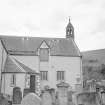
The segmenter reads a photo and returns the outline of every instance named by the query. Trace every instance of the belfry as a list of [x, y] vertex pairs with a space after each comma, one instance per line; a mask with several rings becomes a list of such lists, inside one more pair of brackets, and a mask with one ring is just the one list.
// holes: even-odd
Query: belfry
[[70, 21], [70, 17], [69, 20], [69, 22], [66, 28], [66, 38], [73, 38], [74, 40], [74, 28]]

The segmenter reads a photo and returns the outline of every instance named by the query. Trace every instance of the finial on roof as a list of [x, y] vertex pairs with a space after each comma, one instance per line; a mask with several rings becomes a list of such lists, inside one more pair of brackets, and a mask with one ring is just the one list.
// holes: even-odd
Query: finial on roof
[[70, 15], [69, 17], [69, 24], [70, 22]]
[[69, 18], [69, 23], [67, 24], [66, 31], [66, 38], [69, 38], [67, 39], [72, 38], [74, 39], [74, 28], [70, 21], [70, 15]]

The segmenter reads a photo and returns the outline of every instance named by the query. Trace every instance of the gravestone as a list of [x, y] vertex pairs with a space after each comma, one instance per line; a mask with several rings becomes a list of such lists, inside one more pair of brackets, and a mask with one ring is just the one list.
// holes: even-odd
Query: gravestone
[[101, 96], [103, 104], [105, 105], [105, 93], [104, 89], [101, 93]]
[[55, 105], [56, 97], [55, 89], [54, 88], [50, 88], [52, 89], [49, 89], [50, 95], [51, 93], [52, 101], [52, 105]]
[[58, 92], [58, 101], [59, 103], [57, 104], [62, 105], [67, 105], [68, 103], [68, 93], [67, 95], [69, 84], [64, 82], [62, 82], [58, 84], [57, 85], [58, 90], [57, 88]]
[[71, 102], [72, 100], [72, 96], [73, 92], [72, 91], [68, 91], [67, 96], [68, 94], [68, 101]]
[[38, 96], [34, 93], [30, 93], [28, 94], [22, 99], [21, 104], [22, 105], [41, 105], [41, 100], [39, 96]]
[[16, 104], [20, 104], [22, 99], [22, 93], [20, 88], [18, 87], [14, 87], [13, 90], [13, 103]]
[[9, 105], [8, 100], [3, 96], [4, 95], [0, 93], [0, 105]]
[[30, 88], [25, 88], [23, 92], [23, 97], [26, 96], [29, 92], [30, 94]]
[[52, 97], [49, 91], [47, 90], [45, 90], [42, 94], [42, 105], [52, 105], [53, 101], [52, 103]]

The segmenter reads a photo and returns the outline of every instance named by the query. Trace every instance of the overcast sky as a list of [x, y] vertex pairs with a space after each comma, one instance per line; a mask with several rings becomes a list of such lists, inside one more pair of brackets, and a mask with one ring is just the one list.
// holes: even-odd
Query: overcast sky
[[73, 24], [75, 31], [75, 40], [78, 46], [81, 51], [85, 50], [89, 50], [100, 49], [105, 48], [105, 0], [0, 0], [0, 34], [3, 35], [8, 35], [25, 36], [44, 37], [65, 37], [65, 28], [68, 23], [68, 18], [70, 15], [71, 19], [71, 23]]

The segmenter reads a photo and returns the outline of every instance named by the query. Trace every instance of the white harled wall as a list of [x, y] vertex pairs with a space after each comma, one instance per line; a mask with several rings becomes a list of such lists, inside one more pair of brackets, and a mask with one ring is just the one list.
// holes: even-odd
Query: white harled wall
[[61, 81], [57, 81], [57, 71], [65, 71], [65, 82], [68, 83], [69, 83], [70, 87], [71, 85], [73, 89], [75, 88], [76, 80], [76, 79], [78, 76], [79, 74], [81, 77], [81, 58], [79, 57], [72, 57], [56, 56], [51, 56], [48, 63], [40, 63], [40, 67], [41, 65], [40, 69], [42, 70], [46, 70], [44, 71], [48, 70], [48, 81], [42, 81], [41, 84], [42, 88], [46, 85], [48, 85], [52, 88], [56, 88], [56, 84], [60, 82]]
[[2, 93], [7, 94], [11, 96], [13, 95], [13, 89], [15, 86], [20, 87], [21, 87], [21, 88], [22, 94], [25, 87], [25, 74], [21, 73], [16, 73], [16, 85], [14, 86], [11, 85], [11, 78], [12, 74], [10, 73], [5, 73], [4, 75], [3, 73], [2, 86]]
[[49, 58], [49, 62], [39, 62], [39, 57], [37, 56], [12, 56], [16, 59], [28, 66], [37, 72], [42, 71], [48, 71], [48, 81], [41, 81], [41, 89], [42, 87], [42, 90], [45, 85], [49, 85], [52, 88], [56, 88], [56, 84], [60, 81], [57, 81], [57, 77], [56, 77], [57, 75], [56, 71], [65, 71], [65, 82], [69, 83], [71, 85], [74, 89], [74, 87], [76, 83], [76, 78], [79, 74], [81, 77], [81, 57], [73, 57], [57, 56], [50, 56]]

